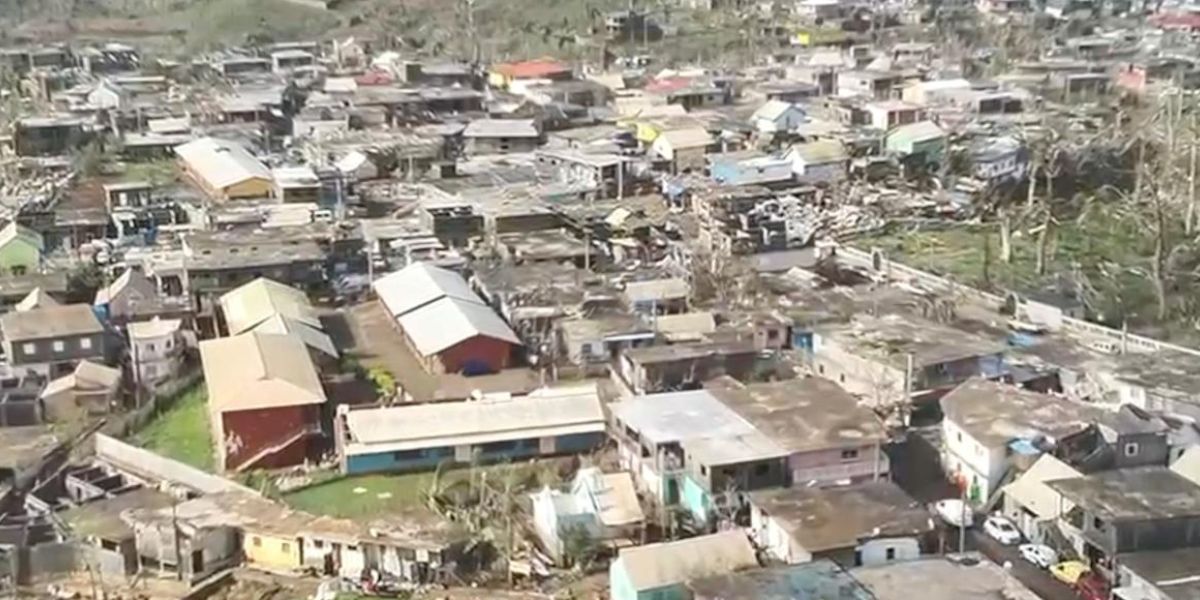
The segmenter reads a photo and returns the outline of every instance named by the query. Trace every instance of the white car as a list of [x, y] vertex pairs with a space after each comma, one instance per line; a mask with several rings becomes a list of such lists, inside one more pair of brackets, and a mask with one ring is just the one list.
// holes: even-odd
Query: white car
[[1055, 551], [1051, 548], [1042, 544], [1023, 544], [1019, 546], [1018, 551], [1023, 559], [1043, 569], [1047, 569], [1052, 565], [1057, 563], [1058, 557]]
[[951, 498], [937, 501], [933, 505], [934, 511], [945, 521], [952, 526], [962, 528], [970, 528], [973, 524], [973, 512], [967, 504], [960, 500]]
[[989, 517], [984, 521], [983, 528], [986, 534], [1002, 544], [1007, 545], [1013, 545], [1018, 544], [1021, 540], [1021, 534], [1010, 520], [1001, 516], [994, 515]]

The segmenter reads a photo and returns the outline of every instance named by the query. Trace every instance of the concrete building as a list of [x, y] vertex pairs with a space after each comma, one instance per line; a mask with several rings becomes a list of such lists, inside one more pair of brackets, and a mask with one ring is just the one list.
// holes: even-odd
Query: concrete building
[[202, 138], [176, 147], [175, 152], [185, 173], [214, 201], [224, 201], [240, 199], [267, 198], [271, 196], [274, 184], [270, 170], [241, 145], [235, 142], [210, 138]]
[[22, 312], [11, 312], [0, 316], [0, 330], [8, 363], [17, 370], [35, 373], [47, 377], [56, 377], [72, 372], [81, 360], [90, 360], [101, 363], [107, 362], [110, 344], [107, 330], [87, 303], [41, 307]]
[[609, 568], [609, 587], [611, 600], [682, 600], [688, 596], [686, 582], [691, 579], [721, 575], [758, 566], [754, 550], [744, 533], [738, 529], [684, 540], [623, 549]]

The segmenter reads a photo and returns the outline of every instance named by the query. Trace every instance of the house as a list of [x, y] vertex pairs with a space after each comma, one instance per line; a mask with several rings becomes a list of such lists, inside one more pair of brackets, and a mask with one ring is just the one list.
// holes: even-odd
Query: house
[[415, 263], [375, 281], [373, 288], [384, 307], [394, 319], [407, 345], [421, 361], [425, 369], [432, 373], [451, 373], [480, 374], [500, 371], [509, 365], [515, 348], [520, 345], [519, 339], [506, 322], [477, 296], [462, 277], [450, 271], [422, 263]]
[[161, 292], [156, 281], [149, 278], [139, 266], [133, 266], [128, 268], [110, 284], [97, 290], [93, 303], [93, 308], [112, 322], [121, 325], [132, 321], [152, 318], [190, 315], [192, 310], [188, 297], [170, 297]]
[[[224, 509], [234, 499], [244, 496], [248, 499], [256, 498], [250, 493], [238, 492], [218, 492], [180, 501], [172, 498], [165, 506], [144, 503], [139, 506], [125, 510], [119, 517], [133, 530], [138, 565], [143, 576], [178, 577], [190, 584], [196, 584], [217, 573], [240, 565], [255, 555], [251, 552], [243, 552], [242, 536], [248, 527]], [[246, 546], [254, 546], [247, 541]]]
[[925, 118], [925, 111], [922, 107], [899, 100], [884, 100], [867, 103], [864, 108], [868, 115], [870, 126], [880, 130], [887, 131], [896, 127], [917, 122]]
[[491, 87], [502, 89], [508, 89], [516, 82], [525, 82], [533, 80], [565, 81], [573, 78], [573, 71], [569, 65], [548, 58], [542, 59], [493, 65], [488, 74], [488, 82]]
[[273, 197], [286, 204], [318, 204], [321, 200], [322, 184], [315, 170], [309, 166], [282, 166], [271, 169], [271, 178], [274, 184]]
[[129, 339], [131, 367], [137, 385], [154, 388], [160, 383], [173, 380], [180, 375], [185, 359], [185, 351], [188, 346], [180, 319], [155, 319], [131, 323], [126, 327]]
[[706, 388], [725, 405], [766, 435], [788, 452], [789, 481], [811, 487], [842, 485], [887, 479], [890, 471], [889, 459], [883, 449], [890, 439], [881, 420], [871, 409], [859, 405], [856, 398], [831, 381], [812, 376], [778, 382], [742, 383], [728, 376], [707, 381]]
[[1097, 568], [1111, 571], [1113, 562], [1123, 554], [1200, 547], [1200, 486], [1166, 468], [1159, 466], [1105, 471], [1081, 477], [1046, 481], [1049, 487], [1060, 494], [1065, 502], [1060, 505], [1058, 526], [1076, 554]]
[[478, 119], [470, 122], [462, 133], [465, 151], [471, 155], [479, 155], [533, 152], [541, 144], [542, 136], [539, 126], [533, 119]]
[[891, 98], [894, 92], [902, 82], [904, 78], [898, 73], [887, 71], [855, 70], [851, 71], [841, 71], [836, 74], [836, 92], [838, 96], [858, 96], [875, 99], [884, 100]]
[[141, 557], [138, 552], [135, 529], [126, 519], [126, 512], [134, 510], [154, 510], [170, 507], [174, 501], [170, 496], [152, 488], [143, 487], [82, 503], [59, 514], [59, 518], [69, 527], [81, 560], [104, 576], [117, 579], [139, 575], [142, 565]]
[[285, 49], [270, 53], [272, 71], [276, 73], [287, 73], [302, 68], [313, 66], [315, 63], [315, 57], [311, 53], [301, 49]]
[[11, 312], [0, 316], [0, 333], [3, 337], [4, 351], [10, 365], [14, 368], [48, 377], [57, 377], [72, 372], [80, 360], [91, 360], [102, 363], [107, 362], [109, 348], [107, 331], [88, 304], [72, 304], [37, 308], [22, 312]]
[[705, 165], [705, 155], [715, 148], [716, 142], [712, 135], [702, 127], [691, 127], [683, 129], [675, 129], [663, 131], [655, 137], [649, 151], [655, 156], [669, 163], [672, 172], [683, 172], [702, 169]]
[[558, 322], [557, 326], [564, 354], [571, 364], [583, 367], [602, 366], [605, 373], [613, 357], [622, 354], [628, 349], [652, 345], [657, 337], [652, 325], [635, 314], [595, 314], [589, 318], [568, 318]]
[[944, 417], [942, 423], [942, 463], [947, 475], [965, 490], [967, 499], [974, 504], [984, 504], [995, 494], [1010, 471], [1019, 468], [1018, 461], [1024, 459], [1031, 463], [1040, 453], [1052, 450], [1068, 437], [1085, 431], [1097, 415], [1095, 409], [1064, 399], [1025, 390], [1015, 386], [973, 377], [944, 395], [939, 402]]
[[618, 153], [580, 152], [567, 150], [538, 151], [537, 155], [538, 161], [553, 165], [557, 168], [557, 180], [563, 183], [581, 185], [596, 189], [598, 197], [622, 199], [628, 191], [632, 190], [635, 177], [632, 168], [634, 163]]
[[250, 467], [283, 467], [301, 463], [308, 458], [310, 438], [321, 434], [320, 411], [327, 398], [304, 341], [297, 336], [250, 332], [230, 337], [207, 340], [200, 343], [200, 353], [208, 395], [209, 411], [219, 468], [228, 471], [240, 471]]
[[977, 553], [966, 553], [904, 561], [855, 568], [850, 570], [851, 577], [867, 588], [873, 600], [910, 600], [916, 594], [923, 600], [955, 600], [993, 598], [1003, 598], [1007, 600], [1038, 600], [1042, 597], [1034, 593], [1004, 567], [989, 560]]
[[267, 277], [289, 286], [311, 290], [327, 285], [327, 269], [345, 260], [340, 257], [341, 248], [359, 243], [353, 238], [332, 239], [304, 227], [279, 227], [281, 228], [247, 230], [243, 228], [210, 232], [191, 232], [183, 242], [183, 255], [187, 260], [181, 265], [190, 293], [200, 296], [217, 296], [260, 277]]
[[21, 275], [38, 271], [45, 248], [42, 236], [37, 232], [13, 221], [0, 230], [0, 274]]
[[1049, 454], [1042, 454], [1031, 467], [1002, 489], [1003, 496], [1002, 511], [1032, 543], [1045, 543], [1052, 539], [1060, 511], [1070, 512], [1073, 507], [1069, 502], [1064, 501], [1058, 493], [1045, 483], [1050, 480], [1076, 478], [1084, 474]]
[[305, 292], [266, 278], [260, 277], [222, 295], [218, 301], [229, 335], [236, 335], [250, 331], [283, 334], [293, 333], [302, 339], [311, 350], [333, 359], [338, 358], [338, 352], [330, 336], [326, 333], [323, 325]]
[[820, 140], [791, 146], [783, 156], [791, 161], [793, 173], [799, 182], [816, 184], [829, 184], [844, 180], [848, 171], [849, 156], [844, 145], [837, 140]]
[[1193, 598], [1200, 595], [1200, 548], [1182, 548], [1174, 550], [1137, 552], [1119, 555], [1116, 562], [1114, 585], [1111, 591], [1113, 600], [1171, 600]]
[[274, 184], [270, 170], [239, 143], [207, 137], [177, 146], [174, 150], [181, 162], [182, 169], [210, 199], [218, 202], [239, 199], [267, 198], [271, 196]]
[[764, 549], [772, 558], [791, 564], [808, 562], [819, 559], [830, 559], [844, 567], [870, 566], [920, 558], [924, 544], [934, 528], [930, 513], [891, 481], [877, 481], [842, 487], [826, 488], [797, 487], [749, 492], [751, 536], [757, 546]]
[[753, 569], [729, 574], [690, 580], [687, 586], [693, 600], [766, 600], [838, 598], [842, 600], [874, 600], [874, 596], [842, 567], [829, 560], [816, 560], [809, 563]]
[[905, 159], [915, 160], [917, 164], [935, 165], [941, 162], [946, 146], [946, 136], [942, 129], [930, 121], [922, 121], [899, 126], [889, 132], [885, 139], [885, 147], [888, 151], [896, 154]]
[[610, 431], [617, 442], [620, 466], [633, 474], [640, 488], [662, 507], [680, 506], [702, 524], [716, 517], [718, 510], [733, 506], [737, 499], [727, 495], [787, 485], [789, 481], [786, 450], [722, 403], [707, 389], [649, 395], [610, 405], [611, 425]]
[[787, 185], [793, 182], [793, 165], [791, 160], [784, 156], [767, 155], [754, 150], [707, 155], [709, 166], [708, 170], [714, 181], [729, 185]]
[[14, 150], [18, 156], [44, 157], [49, 156], [62, 156], [77, 148], [85, 146], [91, 137], [92, 125], [83, 119], [70, 116], [40, 116], [38, 117], [27, 117], [16, 120], [12, 133]]
[[592, 451], [606, 440], [603, 410], [595, 386], [585, 386], [536, 390], [527, 396], [418, 405], [355, 409], [344, 405], [339, 407], [335, 423], [335, 441], [341, 470], [349, 475], [383, 471], [431, 470], [444, 462], [465, 464], [477, 460], [489, 462]]
[[[792, 330], [802, 344], [812, 343], [814, 367], [819, 375], [834, 381], [853, 394], [860, 395], [869, 406], [878, 407], [910, 402], [921, 403], [933, 401], [942, 393], [974, 376], [997, 377], [1006, 373], [1005, 343], [913, 316], [857, 314], [848, 322], [817, 325], [809, 332]], [[907, 388], [912, 398], [903, 397]]]
[[758, 358], [760, 350], [753, 341], [733, 340], [662, 346], [633, 347], [625, 350], [614, 358], [613, 378], [621, 387], [622, 394], [635, 395], [697, 388], [704, 381], [723, 375], [729, 375], [737, 379], [748, 378], [759, 365]]
[[100, 81], [85, 97], [88, 106], [98, 110], [118, 111], [128, 105], [131, 100], [131, 93], [126, 89], [107, 78]]
[[80, 420], [80, 417], [108, 414], [120, 405], [121, 370], [82, 359], [71, 373], [50, 381], [40, 395], [48, 421], [69, 422]]
[[632, 477], [627, 472], [603, 473], [593, 466], [579, 470], [567, 491], [554, 490], [547, 486], [532, 495], [534, 528], [545, 551], [560, 564], [569, 564], [571, 536], [586, 534], [587, 539], [616, 547], [633, 545], [642, 539], [645, 516], [639, 503]]
[[1019, 179], [1025, 176], [1028, 164], [1028, 152], [1021, 142], [1011, 136], [978, 139], [971, 146], [969, 151], [972, 164], [972, 174], [975, 178], [988, 182]]
[[919, 81], [908, 84], [902, 90], [901, 97], [904, 102], [919, 106], [930, 106], [944, 103], [955, 97], [971, 90], [973, 85], [967, 80], [959, 78], [939, 79], [927, 81]]
[[32, 290], [11, 308], [16, 312], [24, 312], [39, 308], [57, 306], [61, 303], [52, 296], [44, 291], [40, 286]]
[[770, 100], [754, 112], [750, 120], [752, 126], [761, 133], [787, 133], [806, 120], [806, 113], [798, 104], [776, 100]]
[[631, 312], [655, 315], [660, 314], [676, 314], [687, 312], [688, 306], [688, 299], [691, 293], [690, 285], [684, 280], [677, 278], [667, 278], [636, 281], [631, 281], [625, 284], [622, 294], [624, 300]]
[[623, 549], [609, 568], [609, 587], [611, 600], [681, 600], [687, 597], [686, 582], [691, 579], [722, 575], [759, 566], [754, 550], [746, 536], [738, 529], [672, 542], [667, 542]]

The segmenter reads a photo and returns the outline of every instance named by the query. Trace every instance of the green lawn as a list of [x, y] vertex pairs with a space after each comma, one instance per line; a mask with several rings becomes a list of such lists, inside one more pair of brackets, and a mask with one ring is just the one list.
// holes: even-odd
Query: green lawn
[[208, 413], [206, 389], [202, 383], [187, 390], [165, 411], [156, 416], [134, 436], [133, 442], [147, 449], [207, 471], [214, 471], [213, 446]]

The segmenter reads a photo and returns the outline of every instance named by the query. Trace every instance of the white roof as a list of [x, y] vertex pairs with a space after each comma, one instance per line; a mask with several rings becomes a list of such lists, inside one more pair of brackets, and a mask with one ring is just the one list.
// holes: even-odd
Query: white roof
[[685, 298], [690, 294], [690, 288], [685, 280], [677, 278], [669, 278], [630, 282], [625, 285], [624, 294], [631, 302], [662, 300]]
[[131, 339], [140, 339], [164, 337], [172, 334], [181, 330], [182, 326], [182, 319], [161, 319], [156, 316], [152, 320], [129, 323], [127, 327], [129, 335]]
[[[1059, 493], [1050, 488], [1045, 481], [1081, 477], [1082, 473], [1049, 454], [1043, 454], [1030, 469], [1004, 488], [1004, 493], [1040, 518], [1051, 518], [1059, 513]], [[1068, 502], [1065, 508], [1070, 509], [1072, 505]]]
[[683, 583], [687, 580], [726, 574], [739, 570], [758, 566], [755, 550], [741, 528], [679, 541], [621, 549], [619, 560], [635, 590], [642, 591]]
[[342, 173], [350, 173], [355, 171], [362, 167], [368, 160], [367, 155], [356, 150], [347, 154], [335, 163], [335, 167]]
[[791, 103], [778, 100], [770, 100], [758, 109], [753, 114], [754, 119], [763, 119], [773, 121], [784, 115], [789, 110], [796, 106]]
[[714, 143], [714, 139], [712, 135], [702, 127], [693, 127], [682, 129], [670, 130], [662, 132], [659, 137], [663, 143], [669, 144], [674, 149], [705, 147]]
[[357, 91], [358, 85], [354, 78], [350, 77], [332, 77], [325, 80], [324, 91], [328, 93], [351, 93]]
[[533, 119], [479, 119], [469, 123], [462, 134], [464, 138], [483, 137], [520, 137], [535, 138], [539, 136], [537, 126]]
[[314, 187], [320, 185], [320, 181], [315, 171], [310, 166], [289, 166], [285, 167], [278, 167], [272, 170], [272, 176], [280, 187]]
[[393, 317], [397, 317], [441, 298], [449, 297], [478, 303], [482, 302], [461, 276], [452, 271], [421, 262], [415, 262], [374, 282], [373, 289]]
[[351, 438], [345, 449], [348, 454], [400, 451], [409, 449], [499, 441], [575, 433], [600, 432], [605, 430], [604, 412], [595, 385], [568, 394], [521, 397], [506, 399], [426, 404], [369, 409], [350, 410], [346, 417], [347, 432]]
[[480, 335], [518, 344], [519, 340], [508, 324], [488, 306], [451, 297], [444, 297], [433, 302], [399, 316], [398, 320], [401, 327], [422, 356], [430, 356], [466, 340]]
[[1170, 470], [1200, 486], [1200, 447], [1193, 447], [1186, 450], [1175, 462], [1170, 465]]
[[190, 118], [186, 116], [182, 117], [178, 117], [154, 119], [147, 120], [147, 125], [148, 129], [151, 133], [164, 134], [187, 133], [191, 130]]
[[189, 169], [215, 189], [222, 189], [250, 179], [258, 179], [271, 180], [271, 174], [265, 165], [254, 157], [242, 146], [235, 142], [206, 137], [175, 147], [174, 151], [187, 165]]
[[319, 318], [304, 292], [278, 282], [265, 278], [258, 278], [228, 292], [220, 297], [219, 302], [230, 334], [235, 335], [250, 330], [274, 315], [282, 315], [316, 329], [323, 328]]
[[299, 337], [310, 348], [335, 358], [339, 356], [338, 352], [330, 336], [323, 331], [281, 314], [276, 313], [254, 327], [252, 331], [261, 333], [288, 334], [293, 334]]

